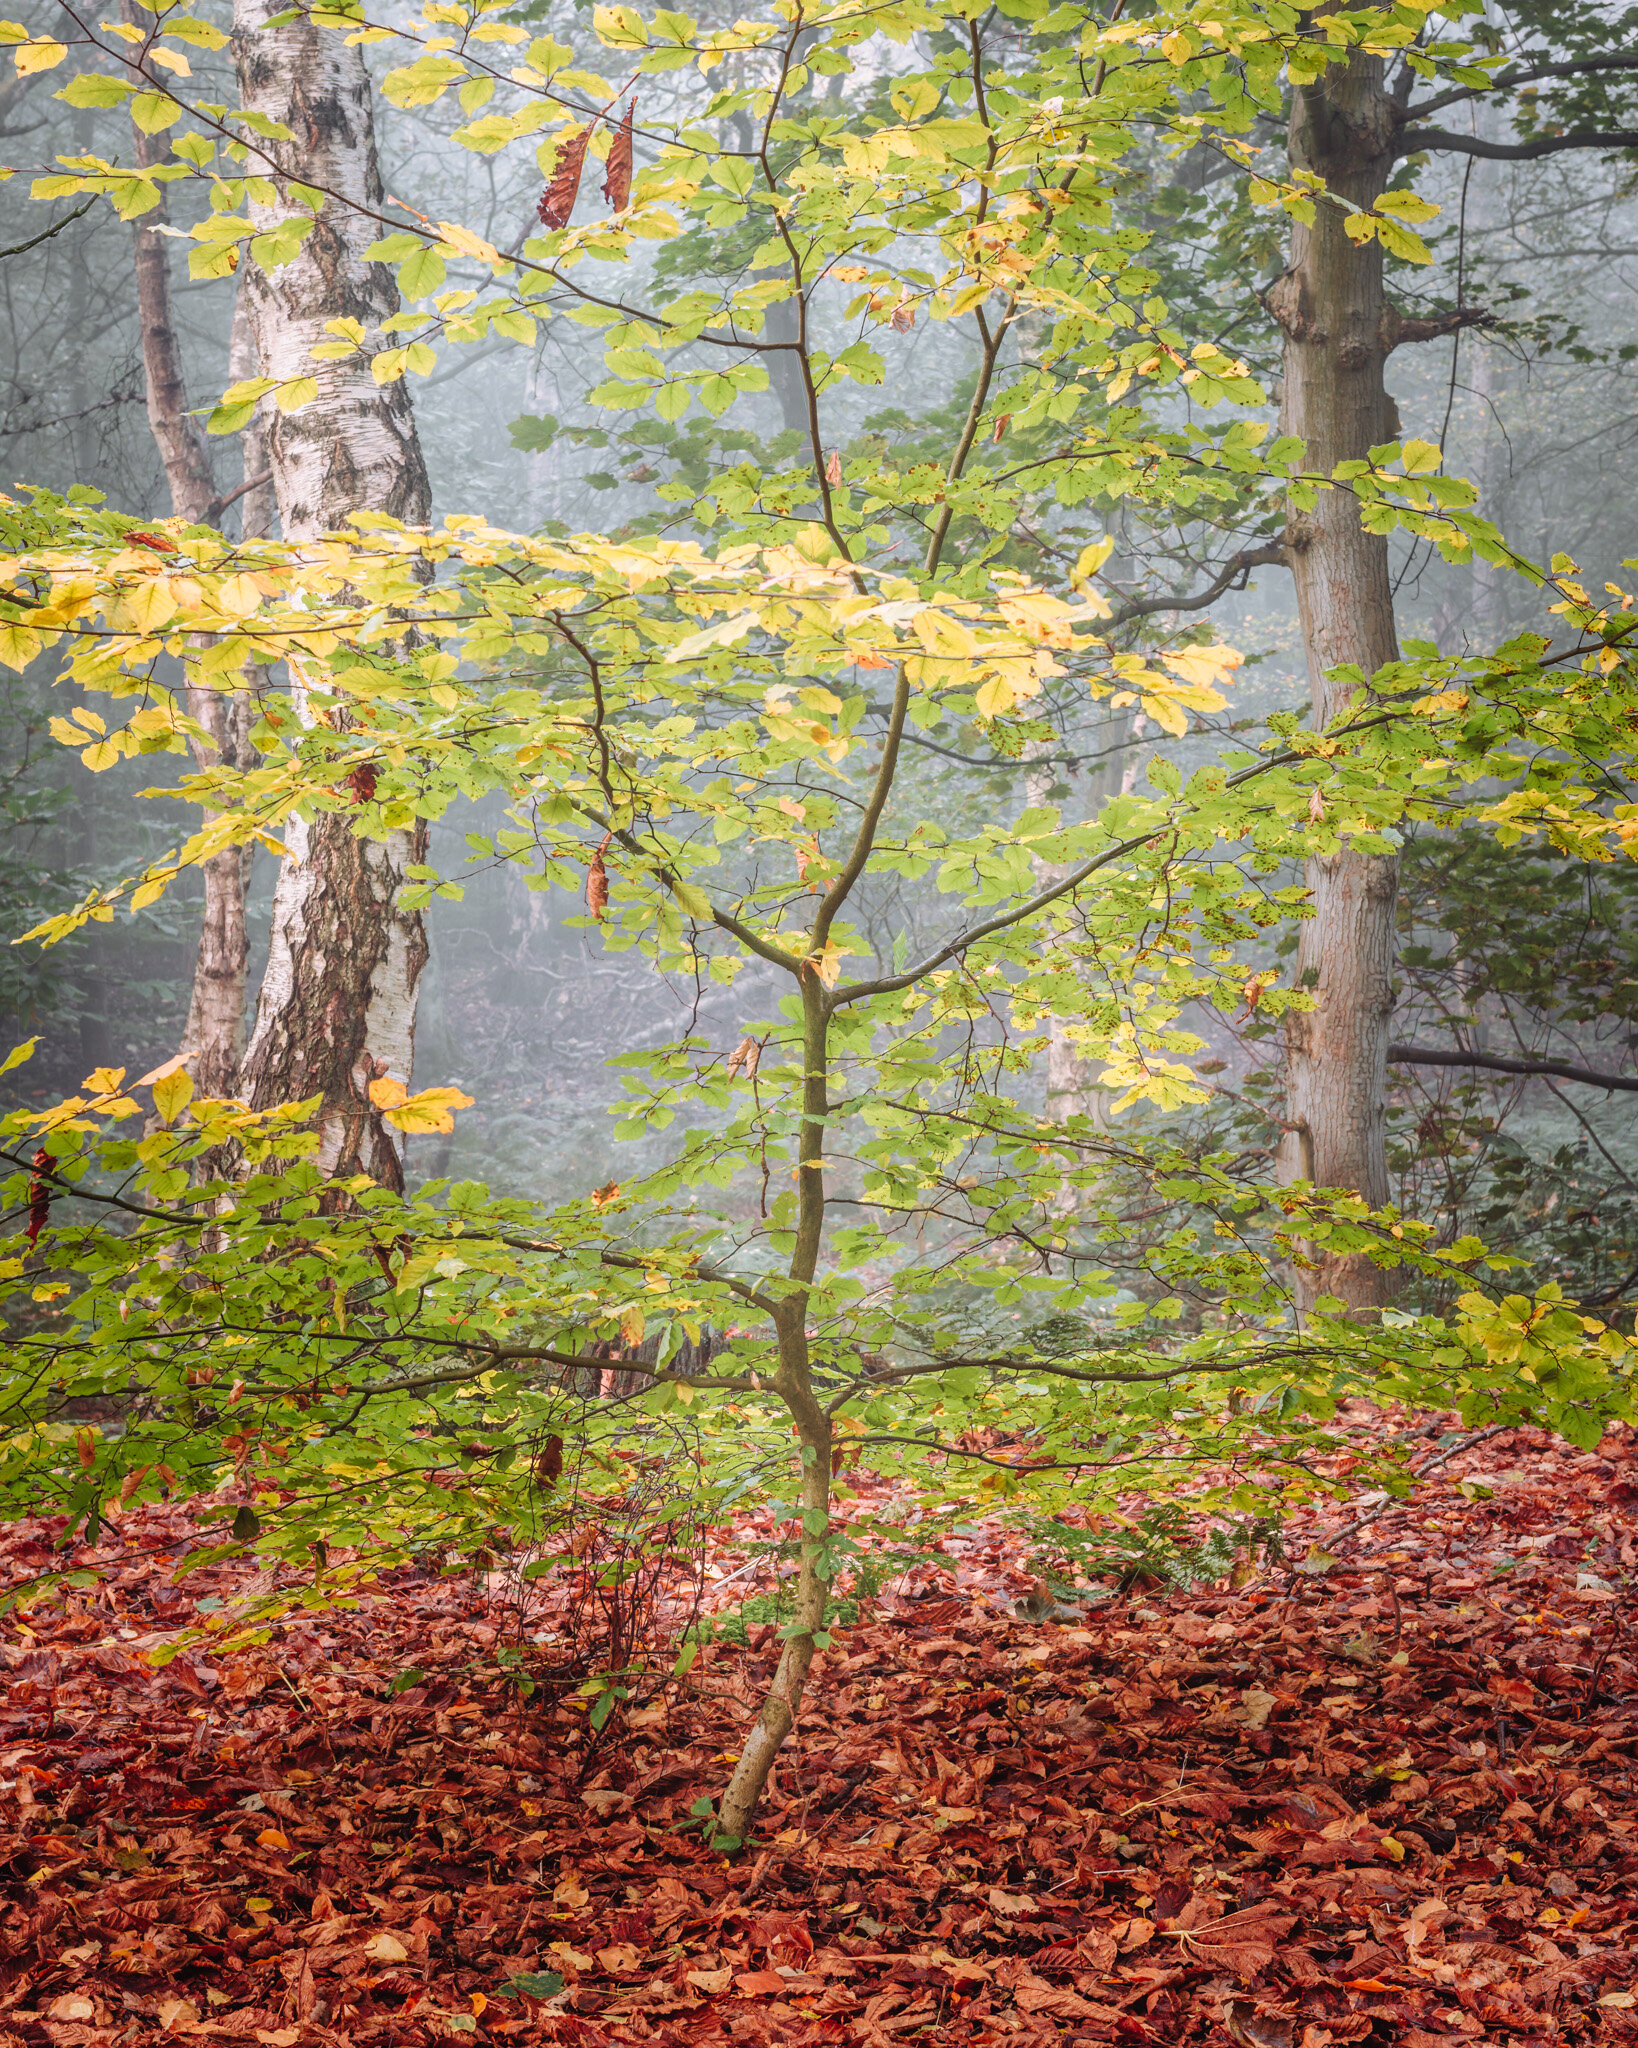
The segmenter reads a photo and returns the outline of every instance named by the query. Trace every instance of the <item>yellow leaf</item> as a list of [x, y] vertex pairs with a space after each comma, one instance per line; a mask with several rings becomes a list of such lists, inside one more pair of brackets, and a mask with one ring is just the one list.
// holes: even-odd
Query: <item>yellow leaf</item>
[[1115, 542], [1113, 536], [1107, 536], [1104, 540], [1090, 545], [1082, 551], [1070, 575], [1071, 586], [1078, 591], [1083, 590], [1091, 576], [1103, 567], [1114, 550]]
[[41, 638], [36, 632], [13, 625], [0, 626], [0, 661], [10, 668], [21, 671], [41, 648]]
[[153, 1083], [153, 1097], [156, 1110], [166, 1124], [170, 1124], [193, 1097], [195, 1090], [194, 1079], [184, 1070], [178, 1070]]
[[99, 1067], [82, 1082], [81, 1086], [95, 1094], [113, 1093], [119, 1089], [124, 1079], [125, 1068], [115, 1069], [107, 1067]]
[[[385, 1110], [384, 1120], [394, 1128], [408, 1135], [448, 1133], [454, 1130], [452, 1111], [472, 1106], [473, 1098], [454, 1087], [431, 1088], [405, 1098]], [[381, 1083], [373, 1083], [370, 1090], [373, 1097]]]
[[387, 1932], [380, 1932], [373, 1936], [365, 1946], [363, 1953], [371, 1960], [383, 1963], [398, 1963], [408, 1960], [408, 1951], [397, 1937]]
[[1185, 736], [1189, 724], [1184, 713], [1172, 698], [1144, 694], [1141, 698], [1141, 707], [1145, 714], [1154, 719], [1162, 728], [1176, 737]]
[[[1162, 653], [1160, 658], [1172, 672], [1195, 689], [1214, 693], [1218, 687], [1225, 687], [1244, 659], [1241, 653], [1225, 645], [1216, 644]], [[1216, 703], [1198, 705], [1203, 709], [1221, 709], [1222, 699]]]
[[185, 1065], [188, 1056], [185, 1052], [176, 1054], [170, 1059], [138, 1079], [134, 1085], [138, 1087], [147, 1086], [164, 1079], [177, 1072]]
[[258, 609], [262, 599], [262, 592], [255, 577], [243, 572], [225, 579], [217, 594], [217, 603], [221, 610], [236, 618], [248, 617]]
[[174, 615], [179, 607], [169, 578], [157, 577], [140, 584], [126, 594], [125, 607], [131, 619], [143, 633], [158, 632]]
[[191, 77], [191, 67], [186, 56], [181, 53], [168, 48], [156, 45], [151, 48], [148, 54], [152, 62], [182, 77]]
[[290, 380], [279, 387], [276, 396], [276, 404], [281, 412], [292, 412], [304, 406], [319, 395], [317, 380], [308, 376]]
[[462, 254], [492, 264], [498, 264], [504, 260], [495, 247], [468, 228], [440, 220], [437, 225], [440, 238]]
[[122, 751], [117, 742], [105, 740], [97, 742], [85, 748], [81, 756], [83, 765], [92, 773], [100, 773], [116, 764], [121, 757]]
[[805, 966], [815, 973], [826, 988], [834, 988], [838, 981], [845, 952], [838, 948], [833, 941], [827, 940], [825, 946], [809, 954], [804, 962]]
[[1012, 709], [1017, 700], [1017, 695], [1011, 684], [1003, 677], [996, 676], [986, 680], [975, 693], [975, 704], [980, 715], [991, 718], [1003, 715]]
[[51, 40], [40, 40], [18, 47], [15, 52], [16, 73], [21, 77], [55, 68], [67, 56], [67, 47], [63, 43]]
[[258, 1845], [278, 1851], [288, 1851], [291, 1846], [289, 1839], [280, 1829], [268, 1828], [261, 1830], [257, 1837]]
[[634, 1306], [621, 1311], [620, 1324], [623, 1339], [628, 1345], [635, 1346], [641, 1342], [645, 1331], [645, 1317], [641, 1309]]
[[371, 1102], [378, 1108], [384, 1110], [395, 1108], [407, 1100], [409, 1092], [405, 1084], [395, 1077], [387, 1076], [371, 1081], [368, 1092]]

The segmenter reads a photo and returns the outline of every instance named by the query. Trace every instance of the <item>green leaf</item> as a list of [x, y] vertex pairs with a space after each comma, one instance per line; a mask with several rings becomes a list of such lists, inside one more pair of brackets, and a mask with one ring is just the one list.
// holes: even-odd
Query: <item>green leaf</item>
[[422, 244], [400, 264], [397, 275], [400, 292], [408, 300], [417, 300], [439, 290], [447, 278], [446, 262], [435, 245]]
[[532, 454], [544, 453], [554, 444], [558, 433], [558, 422], [553, 415], [527, 416], [510, 422], [509, 433], [513, 446]]

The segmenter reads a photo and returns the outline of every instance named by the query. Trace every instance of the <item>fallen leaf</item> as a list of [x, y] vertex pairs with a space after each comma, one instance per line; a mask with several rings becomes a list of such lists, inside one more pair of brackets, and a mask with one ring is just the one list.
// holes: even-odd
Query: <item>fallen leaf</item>
[[769, 1968], [758, 1971], [741, 1972], [734, 1975], [734, 1985], [740, 1995], [746, 1997], [783, 1996], [787, 1988], [785, 1980]]
[[408, 1960], [408, 1950], [398, 1938], [389, 1932], [383, 1931], [374, 1935], [364, 1946], [362, 1953], [371, 1960], [382, 1963], [400, 1963]]

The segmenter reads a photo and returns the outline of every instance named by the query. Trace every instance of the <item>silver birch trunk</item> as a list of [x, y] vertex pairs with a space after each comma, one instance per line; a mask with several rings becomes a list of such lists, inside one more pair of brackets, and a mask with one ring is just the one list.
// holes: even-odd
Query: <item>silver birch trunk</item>
[[[290, 128], [295, 142], [266, 144], [279, 197], [251, 214], [260, 231], [306, 213], [289, 193], [292, 182], [326, 192], [322, 211], [291, 261], [272, 269], [247, 267], [243, 283], [260, 374], [281, 379], [315, 376], [319, 396], [296, 412], [271, 415], [268, 454], [284, 539], [301, 541], [345, 524], [352, 511], [380, 511], [417, 527], [430, 519], [430, 492], [408, 395], [402, 382], [376, 386], [366, 353], [338, 362], [317, 362], [310, 353], [331, 320], [356, 318], [371, 335], [399, 306], [390, 272], [363, 253], [381, 233], [383, 194], [374, 139], [371, 89], [361, 52], [342, 30], [315, 27], [304, 20], [269, 29], [277, 0], [236, 0], [234, 42], [242, 105]], [[411, 1078], [417, 995], [427, 947], [421, 915], [400, 907], [403, 869], [425, 859], [426, 827], [373, 840], [354, 835], [346, 813], [325, 813], [289, 825], [273, 908], [269, 958], [239, 1089], [254, 1107], [316, 1096], [320, 1166], [334, 1176], [363, 1172], [388, 1188], [403, 1187], [402, 1145], [371, 1106], [367, 1089], [374, 1078]]]

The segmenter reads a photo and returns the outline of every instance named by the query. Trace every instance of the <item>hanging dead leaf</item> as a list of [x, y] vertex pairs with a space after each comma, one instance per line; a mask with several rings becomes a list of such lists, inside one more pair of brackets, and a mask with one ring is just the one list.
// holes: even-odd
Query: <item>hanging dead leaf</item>
[[617, 213], [624, 211], [629, 204], [633, 159], [633, 124], [636, 101], [634, 96], [629, 103], [624, 118], [611, 143], [606, 163], [603, 197], [612, 210]]
[[726, 1068], [726, 1078], [733, 1079], [742, 1069], [748, 1079], [756, 1073], [760, 1059], [761, 1042], [753, 1036], [748, 1034], [743, 1037], [730, 1056]]
[[825, 466], [825, 480], [829, 486], [838, 486], [842, 480], [841, 456], [838, 450], [833, 449], [828, 456]]
[[589, 865], [586, 892], [587, 906], [594, 918], [601, 922], [609, 899], [609, 887], [604, 856], [613, 834], [607, 832], [596, 850]]
[[582, 177], [586, 153], [594, 122], [560, 140], [555, 156], [552, 176], [539, 202], [538, 218], [549, 229], [560, 229], [567, 226], [573, 211]]

